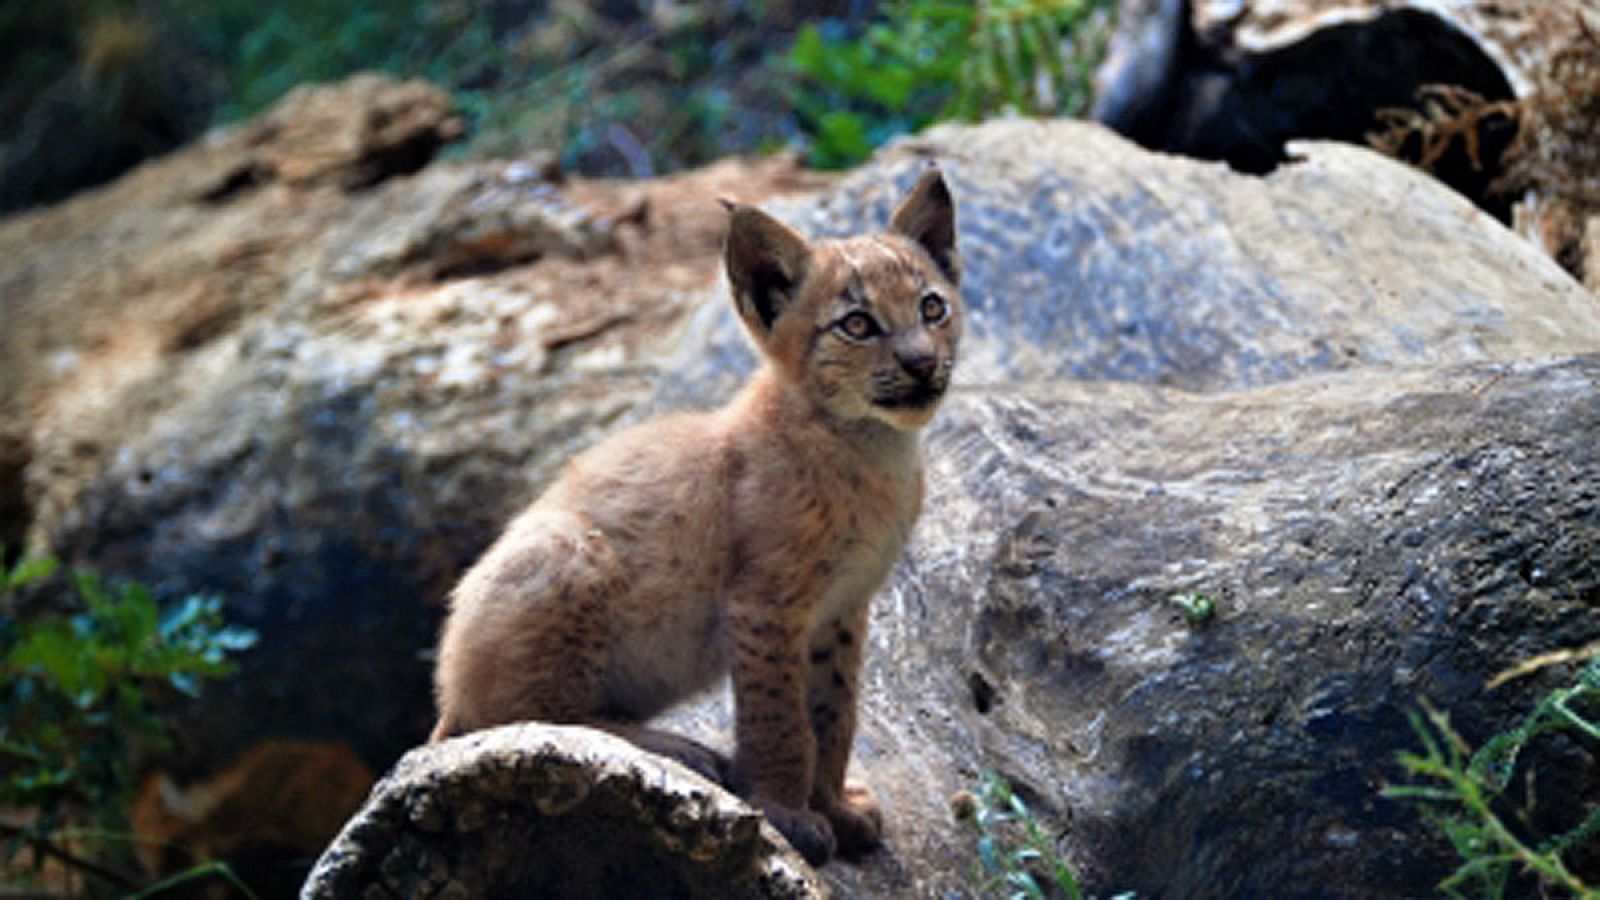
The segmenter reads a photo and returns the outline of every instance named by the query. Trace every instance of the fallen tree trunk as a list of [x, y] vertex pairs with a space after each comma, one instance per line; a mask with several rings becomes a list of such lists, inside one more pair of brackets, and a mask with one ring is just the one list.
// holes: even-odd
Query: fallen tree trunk
[[1421, 164], [1435, 176], [1538, 243], [1593, 291], [1600, 291], [1600, 263], [1585, 244], [1585, 230], [1600, 217], [1600, 201], [1593, 193], [1599, 159], [1592, 146], [1600, 88], [1600, 5], [1591, 0], [1265, 0], [1232, 3], [1191, 3], [1184, 0], [1124, 0], [1108, 58], [1099, 72], [1094, 118], [1149, 148], [1227, 162], [1238, 170], [1262, 174], [1289, 159], [1288, 141], [1310, 137], [1366, 144], [1372, 138], [1403, 159]]
[[321, 857], [301, 893], [306, 900], [521, 897], [561, 898], [706, 897], [800, 900], [825, 896], [808, 867], [757, 812], [720, 788], [675, 763], [638, 750], [623, 740], [585, 728], [527, 724], [500, 728], [417, 749], [404, 757]]

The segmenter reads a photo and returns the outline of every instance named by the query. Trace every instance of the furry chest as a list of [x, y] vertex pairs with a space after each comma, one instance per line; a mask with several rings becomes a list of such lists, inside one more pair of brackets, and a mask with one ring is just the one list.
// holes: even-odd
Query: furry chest
[[869, 532], [849, 531], [839, 537], [827, 561], [828, 575], [809, 618], [810, 628], [815, 629], [841, 619], [848, 619], [855, 609], [868, 603], [884, 582], [902, 552], [914, 521], [915, 512], [890, 519]]

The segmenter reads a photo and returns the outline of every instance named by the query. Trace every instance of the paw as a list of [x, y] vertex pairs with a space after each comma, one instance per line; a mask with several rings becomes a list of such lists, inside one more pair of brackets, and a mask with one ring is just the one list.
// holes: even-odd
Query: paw
[[836, 848], [835, 837], [828, 820], [818, 813], [774, 804], [762, 804], [761, 808], [766, 817], [799, 853], [813, 866], [823, 865], [833, 856]]
[[836, 842], [838, 852], [842, 857], [853, 858], [866, 854], [879, 846], [882, 840], [883, 820], [881, 810], [869, 788], [864, 785], [851, 783], [845, 786], [843, 797], [823, 812], [831, 826]]

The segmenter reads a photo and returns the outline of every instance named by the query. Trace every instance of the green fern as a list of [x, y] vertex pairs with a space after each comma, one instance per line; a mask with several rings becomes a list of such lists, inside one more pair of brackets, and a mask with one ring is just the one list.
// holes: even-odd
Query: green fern
[[[0, 871], [10, 871], [28, 849], [36, 862], [50, 856], [124, 892], [138, 885], [119, 869], [131, 775], [129, 764], [136, 748], [159, 748], [168, 740], [166, 713], [181, 696], [198, 694], [201, 682], [227, 676], [235, 670], [230, 655], [254, 645], [256, 633], [224, 624], [220, 599], [192, 595], [170, 604], [160, 604], [149, 590], [135, 583], [106, 583], [88, 573], [75, 573], [62, 584], [54, 580], [55, 562], [36, 558], [0, 570], [0, 807], [28, 813], [26, 825], [0, 824]], [[53, 592], [59, 612], [39, 614], [21, 602], [24, 589]], [[195, 869], [188, 875], [232, 878], [231, 873], [212, 867]], [[88, 859], [76, 854], [91, 842], [104, 858]]]
[[1054, 843], [1032, 811], [1004, 777], [993, 771], [986, 771], [981, 774], [976, 794], [959, 794], [956, 815], [970, 822], [975, 836], [978, 861], [974, 879], [980, 896], [1004, 896], [1008, 900], [1046, 900], [1050, 898], [1080, 900], [1082, 893], [1075, 874], [1055, 849]]
[[1402, 752], [1398, 760], [1415, 783], [1387, 786], [1382, 795], [1419, 804], [1426, 818], [1447, 838], [1463, 862], [1439, 887], [1451, 897], [1502, 898], [1512, 875], [1520, 869], [1531, 873], [1549, 889], [1586, 900], [1600, 899], [1600, 891], [1586, 885], [1568, 867], [1567, 858], [1574, 850], [1591, 845], [1600, 832], [1600, 807], [1590, 809], [1583, 821], [1568, 831], [1531, 844], [1505, 823], [1501, 810], [1512, 808], [1507, 793], [1520, 754], [1536, 736], [1555, 731], [1574, 731], [1593, 741], [1600, 738], [1600, 726], [1595, 717], [1600, 708], [1600, 657], [1589, 662], [1572, 685], [1550, 692], [1514, 727], [1490, 739], [1475, 752], [1451, 726], [1448, 716], [1424, 703], [1422, 714], [1412, 714], [1412, 725], [1422, 743], [1423, 753]]
[[835, 168], [857, 162], [889, 138], [946, 119], [972, 120], [1007, 111], [1028, 115], [1079, 115], [1089, 103], [1091, 73], [1104, 52], [1114, 0], [897, 0], [884, 6], [881, 20], [853, 38], [838, 24], [807, 25], [799, 34], [788, 59], [801, 80], [791, 99], [811, 138], [812, 164]]

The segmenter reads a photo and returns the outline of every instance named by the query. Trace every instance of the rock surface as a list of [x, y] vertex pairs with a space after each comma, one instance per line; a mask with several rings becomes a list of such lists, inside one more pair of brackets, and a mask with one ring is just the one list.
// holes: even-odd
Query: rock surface
[[[968, 276], [962, 291], [972, 312], [958, 377], [970, 384], [1053, 378], [1141, 381], [1201, 391], [1273, 383], [1314, 372], [1518, 358], [1597, 347], [1597, 301], [1548, 259], [1421, 173], [1366, 150], [1328, 142], [1295, 147], [1299, 160], [1264, 178], [1239, 176], [1222, 166], [1141, 153], [1105, 130], [1072, 123], [1017, 122], [932, 130], [817, 200], [774, 207], [813, 234], [838, 235], [878, 227], [926, 157], [946, 161], [959, 199], [962, 252]], [[694, 342], [668, 372], [693, 384], [722, 375], [743, 346], [737, 324], [714, 303], [699, 318], [719, 352], [706, 356]]]
[[[259, 157], [260, 144], [226, 138], [145, 166], [118, 184], [63, 205], [1, 222], [0, 430], [11, 439], [0, 465], [0, 498], [19, 492], [32, 545], [104, 571], [137, 577], [165, 592], [204, 590], [229, 597], [233, 616], [259, 630], [268, 651], [248, 656], [242, 677], [209, 698], [186, 733], [189, 759], [174, 774], [197, 779], [263, 738], [280, 735], [351, 739], [380, 771], [426, 733], [432, 714], [427, 680], [439, 600], [453, 579], [561, 460], [650, 392], [651, 375], [636, 360], [713, 282], [723, 221], [717, 195], [763, 196], [822, 183], [785, 160], [722, 164], [685, 177], [637, 185], [572, 182], [558, 187], [528, 164], [442, 165], [357, 190], [340, 181], [270, 182], [208, 200], [218, 176]], [[363, 80], [347, 87], [353, 118], [371, 118], [359, 104], [384, 98]], [[294, 144], [280, 141], [273, 154], [294, 159]], [[312, 131], [310, 156], [326, 139]]]
[[601, 898], [670, 898], [705, 897], [800, 900], [825, 896], [807, 865], [757, 812], [678, 764], [643, 752], [622, 740], [585, 729], [529, 724], [495, 729], [413, 751], [402, 758], [320, 859], [300, 894], [307, 900], [400, 897], [479, 898], [484, 897]]
[[[1561, 269], [1466, 201], [1407, 168], [1362, 149], [1314, 143], [1265, 179], [1141, 151], [1094, 125], [1010, 122], [938, 130], [897, 147], [832, 189], [778, 162], [725, 166], [647, 185], [551, 184], [526, 165], [435, 166], [364, 189], [276, 183], [196, 202], [193, 159], [166, 160], [95, 196], [0, 224], [6, 350], [0, 368], [35, 545], [169, 590], [217, 590], [264, 639], [238, 679], [208, 698], [184, 732], [197, 770], [266, 735], [343, 736], [381, 766], [424, 737], [432, 716], [427, 684], [439, 596], [571, 451], [656, 410], [718, 403], [752, 364], [716, 279], [720, 192], [760, 202], [816, 235], [876, 228], [927, 157], [942, 159], [958, 201], [971, 327], [955, 392], [929, 435], [929, 499], [909, 556], [876, 606], [857, 768], [889, 810], [885, 852], [821, 873], [844, 896], [940, 896], [971, 891], [972, 835], [949, 817], [946, 799], [992, 767], [1012, 779], [1098, 894], [1415, 896], [1444, 874], [1444, 849], [1408, 811], [1376, 796], [1396, 750], [1412, 745], [1404, 712], [1426, 694], [1480, 741], [1558, 672], [1485, 695], [1484, 679], [1521, 656], [1600, 637], [1600, 475], [1592, 438], [1600, 421], [1600, 306]], [[726, 747], [726, 698], [715, 696], [673, 715], [676, 726]], [[438, 747], [407, 759], [406, 778], [483, 771]], [[1217, 621], [1190, 631], [1168, 598], [1195, 589], [1219, 600]]]
[[[1001, 772], [1064, 833], [1064, 847], [1097, 896], [1128, 890], [1155, 897], [1321, 896], [1423, 897], [1448, 868], [1448, 856], [1408, 812], [1377, 797], [1398, 749], [1415, 746], [1405, 714], [1427, 696], [1477, 741], [1504, 724], [1535, 686], [1485, 695], [1482, 683], [1507, 662], [1600, 636], [1600, 460], [1591, 437], [1600, 422], [1600, 357], [1562, 362], [1322, 375], [1261, 388], [1207, 395], [1136, 385], [1033, 383], [959, 393], [929, 440], [930, 498], [913, 554], [878, 607], [858, 762], [890, 809], [892, 859], [905, 865], [829, 869], [853, 893], [880, 896], [961, 890], [963, 872], [922, 863], [970, 854], [970, 837], [952, 828], [944, 800], [986, 768]], [[1561, 807], [1600, 788], [1581, 770], [1539, 796], [1540, 809]], [[1170, 598], [1193, 590], [1216, 599], [1216, 621], [1191, 629]]]

